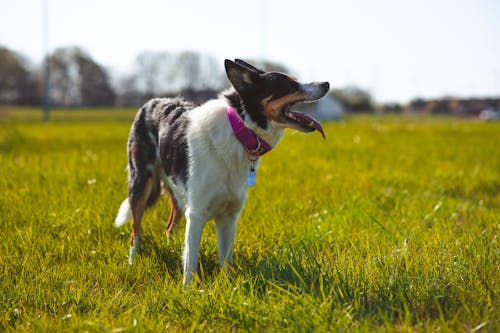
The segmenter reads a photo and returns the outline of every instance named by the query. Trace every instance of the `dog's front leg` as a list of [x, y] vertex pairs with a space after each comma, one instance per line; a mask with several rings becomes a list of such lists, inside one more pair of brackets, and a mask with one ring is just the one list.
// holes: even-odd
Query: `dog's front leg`
[[187, 286], [191, 280], [193, 276], [197, 271], [198, 256], [202, 232], [205, 221], [202, 217], [192, 212], [188, 209], [186, 213], [186, 217], [187, 221], [185, 235], [185, 244], [183, 256], [183, 264], [184, 268], [183, 273], [183, 282], [184, 286]]
[[238, 218], [239, 214], [231, 214], [229, 215], [220, 216], [215, 219], [215, 227], [217, 238], [217, 242], [219, 258], [219, 263], [221, 267], [226, 268], [226, 264], [230, 266], [233, 264], [233, 250], [235, 237]]

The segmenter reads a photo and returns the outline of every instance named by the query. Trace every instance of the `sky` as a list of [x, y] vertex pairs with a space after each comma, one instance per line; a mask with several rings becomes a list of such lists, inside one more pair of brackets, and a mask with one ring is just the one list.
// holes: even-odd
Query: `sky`
[[130, 71], [135, 57], [142, 51], [180, 51], [189, 50], [207, 53], [220, 60], [221, 67], [225, 58], [266, 59], [286, 65], [300, 81], [329, 81], [333, 89], [353, 85], [368, 90], [378, 102], [406, 102], [415, 97], [435, 98], [444, 96], [473, 97], [500, 96], [500, 0], [343, 0], [211, 0], [207, 1], [179, 0], [0, 0], [0, 45], [20, 53], [36, 64], [40, 62], [44, 55], [43, 28], [43, 3], [47, 1], [48, 33], [48, 48], [50, 52], [59, 47], [78, 45], [115, 75], [125, 74]]

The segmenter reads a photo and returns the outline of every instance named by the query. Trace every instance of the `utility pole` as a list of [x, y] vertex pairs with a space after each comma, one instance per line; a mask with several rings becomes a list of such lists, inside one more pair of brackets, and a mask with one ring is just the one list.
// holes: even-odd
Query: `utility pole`
[[42, 30], [43, 34], [44, 63], [44, 86], [43, 109], [43, 121], [47, 123], [50, 119], [50, 110], [51, 106], [50, 89], [50, 69], [49, 56], [48, 33], [48, 0], [43, 0], [43, 9], [42, 7], [43, 14], [43, 18], [42, 22], [43, 26]]

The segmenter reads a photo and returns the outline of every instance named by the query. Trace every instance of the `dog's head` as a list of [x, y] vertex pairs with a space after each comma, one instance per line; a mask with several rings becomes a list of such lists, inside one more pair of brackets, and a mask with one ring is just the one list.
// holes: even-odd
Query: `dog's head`
[[317, 82], [304, 84], [285, 74], [277, 72], [265, 72], [237, 58], [234, 62], [230, 60], [225, 60], [225, 67], [228, 78], [241, 99], [246, 111], [249, 115], [251, 119], [264, 129], [267, 129], [269, 122], [273, 122], [274, 126], [291, 128], [303, 132], [311, 132], [318, 130], [324, 137], [324, 133], [322, 128], [318, 121], [311, 117], [303, 113], [290, 110], [292, 106], [301, 102], [309, 102], [317, 100], [323, 97], [329, 90], [329, 82]]

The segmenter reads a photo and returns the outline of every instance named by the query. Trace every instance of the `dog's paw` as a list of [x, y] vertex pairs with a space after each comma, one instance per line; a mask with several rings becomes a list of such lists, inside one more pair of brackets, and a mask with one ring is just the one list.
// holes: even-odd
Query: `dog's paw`
[[129, 256], [128, 254], [128, 259], [129, 265], [131, 265], [132, 267], [133, 262], [133, 258], [135, 254], [134, 247], [132, 247], [134, 246], [130, 247]]
[[140, 250], [138, 246], [131, 246], [130, 249], [128, 257], [129, 266], [130, 265], [132, 266], [134, 258], [136, 255], [136, 254], [140, 253]]

